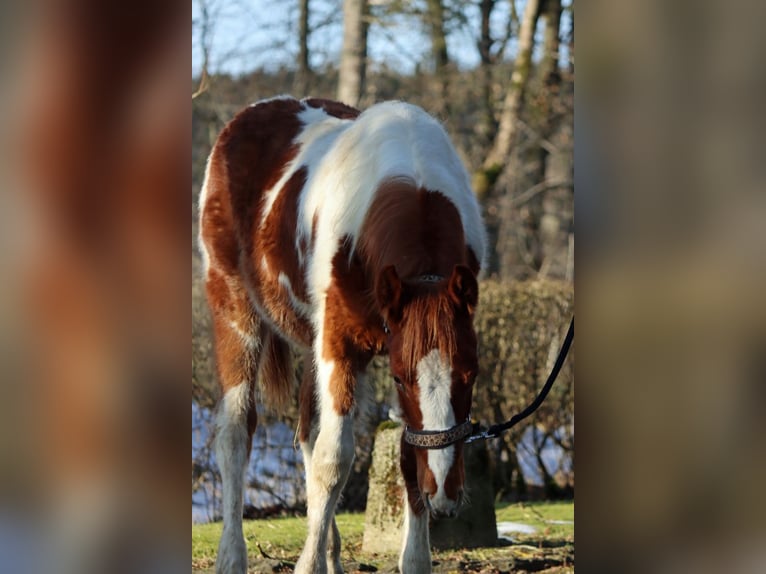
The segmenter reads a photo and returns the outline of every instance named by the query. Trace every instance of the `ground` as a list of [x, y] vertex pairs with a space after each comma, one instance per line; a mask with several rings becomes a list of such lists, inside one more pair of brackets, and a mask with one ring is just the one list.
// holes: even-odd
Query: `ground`
[[[523, 523], [537, 528], [537, 533], [525, 535], [513, 534], [513, 541], [497, 547], [447, 551], [433, 553], [434, 573], [479, 573], [483, 574], [530, 573], [560, 574], [574, 572], [574, 506], [572, 502], [560, 503], [534, 503], [500, 504], [496, 507], [497, 521]], [[277, 519], [245, 521], [244, 530], [248, 544], [250, 573], [292, 572], [305, 536], [305, 518], [277, 518]], [[397, 556], [363, 554], [361, 548], [364, 519], [363, 514], [338, 514], [337, 521], [343, 540], [343, 564], [347, 573], [363, 572], [396, 573]], [[216, 547], [221, 529], [221, 523], [192, 526], [192, 572], [200, 574], [213, 573]]]

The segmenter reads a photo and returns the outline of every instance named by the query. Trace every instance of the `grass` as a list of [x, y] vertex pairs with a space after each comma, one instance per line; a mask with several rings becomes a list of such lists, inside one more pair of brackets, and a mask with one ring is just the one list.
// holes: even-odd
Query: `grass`
[[[549, 520], [574, 521], [574, 504], [570, 502], [535, 502], [531, 503], [499, 503], [496, 507], [497, 522], [521, 522], [538, 528], [538, 534], [513, 536], [521, 543], [537, 546], [541, 545], [541, 541], [551, 539], [573, 541], [574, 524], [550, 524]], [[243, 529], [250, 557], [260, 557], [262, 553], [272, 558], [291, 562], [295, 561], [301, 550], [306, 536], [306, 517], [290, 517], [243, 521]], [[340, 513], [336, 518], [343, 541], [343, 560], [361, 560], [376, 563], [378, 557], [366, 556], [361, 550], [364, 522], [364, 513]], [[211, 567], [214, 563], [219, 538], [221, 534], [222, 523], [192, 525], [192, 565], [195, 569]], [[464, 553], [466, 559], [485, 560], [497, 549], [475, 549]], [[435, 553], [435, 558], [446, 556], [451, 552]]]
[[[287, 517], [258, 520], [247, 520], [243, 522], [243, 531], [248, 547], [249, 554], [256, 556], [262, 553], [274, 559], [294, 561], [302, 549], [306, 536], [306, 517]], [[222, 522], [192, 525], [192, 564], [201, 567], [211, 566], [214, 560], [222, 529]], [[364, 515], [359, 513], [343, 513], [337, 515], [336, 519], [344, 544], [344, 550], [356, 554], [361, 548], [364, 525]]]
[[537, 537], [541, 536], [551, 538], [569, 538], [574, 536], [574, 524], [553, 524], [549, 521], [574, 521], [574, 502], [536, 502], [534, 503], [499, 503], [495, 508], [497, 522], [517, 522], [527, 524], [538, 529], [539, 534], [533, 535]]

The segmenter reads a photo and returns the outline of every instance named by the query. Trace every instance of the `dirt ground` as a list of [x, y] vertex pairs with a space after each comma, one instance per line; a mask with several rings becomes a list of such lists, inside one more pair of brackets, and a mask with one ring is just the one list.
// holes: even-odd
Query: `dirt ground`
[[[473, 573], [480, 574], [524, 574], [528, 573], [561, 574], [574, 573], [574, 543], [570, 540], [542, 540], [534, 545], [529, 541], [491, 548], [440, 553], [433, 558], [433, 574]], [[396, 557], [376, 557], [368, 560], [344, 562], [344, 567], [346, 574], [374, 572], [381, 574], [393, 574], [398, 572]], [[254, 574], [293, 573], [294, 562], [263, 558], [250, 561], [248, 572]], [[214, 574], [214, 568], [193, 569], [193, 573], [202, 574]]]

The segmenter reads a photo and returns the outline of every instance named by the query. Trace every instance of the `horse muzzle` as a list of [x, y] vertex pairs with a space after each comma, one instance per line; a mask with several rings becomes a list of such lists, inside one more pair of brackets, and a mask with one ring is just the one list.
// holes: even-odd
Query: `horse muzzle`
[[456, 518], [463, 499], [463, 492], [461, 488], [455, 501], [444, 495], [440, 495], [432, 496], [426, 493], [423, 496], [425, 506], [432, 518], [436, 519], [449, 518]]

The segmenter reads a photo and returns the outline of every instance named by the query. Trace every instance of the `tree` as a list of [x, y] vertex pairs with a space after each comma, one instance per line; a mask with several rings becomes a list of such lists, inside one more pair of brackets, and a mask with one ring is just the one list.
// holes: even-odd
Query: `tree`
[[534, 33], [540, 13], [540, 0], [527, 0], [519, 31], [518, 50], [507, 94], [505, 98], [497, 136], [493, 147], [484, 163], [484, 169], [491, 169], [504, 164], [509, 156], [517, 137], [519, 126], [519, 120], [524, 104], [531, 66], [532, 52], [534, 45]]
[[368, 5], [367, 0], [344, 0], [343, 8], [344, 18], [343, 44], [340, 63], [337, 99], [342, 102], [354, 106], [358, 105], [364, 95], [366, 70], [368, 18]]
[[445, 25], [445, 12], [442, 0], [427, 0], [427, 22], [429, 34], [431, 41], [436, 89], [436, 105], [434, 111], [437, 115], [445, 118], [449, 113], [448, 95], [449, 81], [449, 65], [450, 61], [448, 52]]
[[477, 132], [483, 143], [488, 144], [494, 138], [496, 127], [493, 111], [492, 94], [492, 70], [493, 60], [491, 55], [492, 41], [490, 27], [491, 15], [497, 0], [480, 0], [479, 5], [481, 18], [480, 31], [480, 37], [477, 44], [480, 60], [479, 68], [481, 87], [481, 96], [480, 103], [481, 107], [480, 118], [477, 128]]
[[311, 84], [311, 76], [312, 72], [310, 67], [309, 58], [308, 38], [310, 34], [309, 23], [309, 0], [299, 0], [299, 49], [296, 74], [297, 76], [296, 86], [297, 92], [301, 95], [307, 95]]

